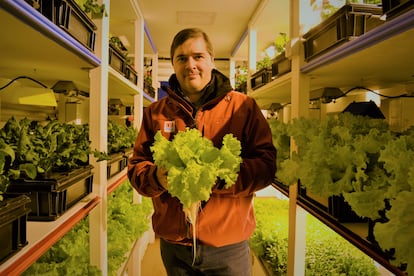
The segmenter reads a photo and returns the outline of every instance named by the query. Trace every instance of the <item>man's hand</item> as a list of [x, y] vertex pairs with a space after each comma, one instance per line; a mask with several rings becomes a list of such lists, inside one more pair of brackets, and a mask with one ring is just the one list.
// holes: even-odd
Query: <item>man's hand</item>
[[167, 171], [166, 169], [161, 167], [157, 167], [156, 174], [157, 179], [158, 181], [161, 185], [163, 187], [166, 189], [168, 188], [167, 175]]

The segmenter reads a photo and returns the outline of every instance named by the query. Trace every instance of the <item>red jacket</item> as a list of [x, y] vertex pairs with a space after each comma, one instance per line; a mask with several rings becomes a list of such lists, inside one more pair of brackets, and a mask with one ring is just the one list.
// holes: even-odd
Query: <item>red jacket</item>
[[[162, 130], [163, 135], [171, 140], [177, 131], [184, 131], [186, 127], [195, 127], [201, 131], [203, 136], [213, 141], [215, 147], [221, 147], [223, 135], [231, 132], [241, 143], [243, 161], [240, 168], [239, 176], [235, 184], [230, 189], [221, 189], [218, 184], [213, 189], [211, 197], [203, 206], [197, 219], [197, 238], [203, 244], [217, 247], [235, 243], [249, 239], [255, 228], [255, 221], [252, 204], [254, 192], [259, 190], [270, 184], [274, 178], [276, 170], [276, 151], [272, 142], [272, 136], [269, 126], [260, 109], [254, 100], [246, 95], [232, 90], [227, 78], [217, 71], [213, 69], [213, 79], [204, 93], [201, 107], [197, 110], [177, 92], [168, 89], [168, 96], [152, 104], [144, 110], [142, 123], [128, 167], [128, 175], [132, 185], [141, 195], [151, 197], [153, 201], [154, 209], [152, 220], [154, 232], [160, 237], [169, 241], [187, 244], [191, 243], [191, 231], [182, 211], [182, 207], [177, 198], [173, 197], [158, 183], [155, 173], [156, 167], [153, 163], [150, 147], [154, 141], [154, 135], [158, 130]], [[174, 74], [170, 80], [170, 86], [179, 91]]]

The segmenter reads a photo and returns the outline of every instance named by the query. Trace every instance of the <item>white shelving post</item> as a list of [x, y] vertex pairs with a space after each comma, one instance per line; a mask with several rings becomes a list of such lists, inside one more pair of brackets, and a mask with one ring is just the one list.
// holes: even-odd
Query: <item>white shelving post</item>
[[[292, 0], [290, 3], [290, 42], [287, 46], [287, 54], [290, 56], [292, 64], [291, 75], [291, 118], [308, 117], [309, 91], [309, 78], [300, 71], [303, 60], [303, 48], [300, 37], [300, 0]], [[305, 275], [305, 259], [306, 237], [306, 212], [297, 205], [297, 200], [298, 184], [289, 187], [289, 222], [288, 245], [288, 263], [287, 274], [291, 276], [298, 275]], [[291, 151], [295, 151], [296, 147], [294, 141], [291, 141]]]
[[[95, 50], [96, 55], [101, 58], [101, 65], [90, 71], [90, 122], [89, 127], [91, 143], [91, 148], [96, 149], [100, 151], [107, 152], [107, 133], [108, 113], [107, 109], [108, 99], [108, 64], [109, 32], [110, 0], [98, 1], [105, 4], [106, 10], [108, 16], [104, 16], [100, 19], [95, 21], [98, 27], [97, 32]], [[93, 162], [94, 170], [93, 193], [98, 195], [101, 199], [100, 204], [92, 210], [89, 216], [90, 238], [90, 259], [91, 265], [95, 265], [102, 271], [102, 275], [107, 275], [107, 180], [107, 161]]]

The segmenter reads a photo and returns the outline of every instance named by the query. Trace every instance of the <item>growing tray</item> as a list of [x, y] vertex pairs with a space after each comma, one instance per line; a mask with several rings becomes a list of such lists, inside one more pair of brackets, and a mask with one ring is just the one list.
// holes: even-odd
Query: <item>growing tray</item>
[[87, 15], [76, 3], [74, 0], [54, 0], [55, 5], [56, 19], [55, 23], [92, 51], [94, 50], [95, 40], [95, 31], [97, 28], [93, 22]]
[[383, 13], [386, 15], [386, 20], [390, 20], [412, 9], [414, 9], [414, 0], [382, 0]]
[[50, 177], [43, 179], [37, 179], [33, 180], [27, 179], [23, 179], [13, 180], [7, 191], [8, 194], [25, 194], [31, 199], [30, 208], [31, 210], [28, 216], [28, 221], [51, 221], [55, 220], [83, 198], [92, 192], [93, 177], [92, 168], [90, 165], [85, 167], [79, 168], [67, 173], [54, 173]]
[[266, 68], [263, 68], [258, 71], [254, 73], [251, 77], [250, 82], [251, 80], [251, 88], [254, 90], [259, 88], [268, 83], [272, 80], [272, 72], [270, 69]]
[[285, 56], [285, 51], [274, 58], [272, 64], [272, 78], [275, 78], [280, 76], [291, 71], [291, 60], [289, 59]]
[[120, 73], [121, 75], [125, 76], [126, 64], [126, 59], [124, 55], [115, 47], [113, 45], [109, 44], [109, 65], [114, 69]]
[[350, 3], [342, 7], [332, 15], [321, 23], [303, 35], [305, 52], [305, 60], [308, 61], [341, 45], [344, 43], [356, 38], [382, 24], [384, 21], [379, 18], [382, 16], [382, 7], [374, 4], [362, 4]]
[[2, 263], [12, 256], [27, 244], [27, 217], [30, 210], [28, 206], [30, 203], [30, 197], [21, 194], [20, 196], [8, 198], [0, 202], [0, 263]]
[[80, 8], [74, 0], [41, 0], [37, 1], [31, 0], [24, 0], [30, 5], [54, 23], [60, 27], [83, 45], [93, 52], [94, 50], [96, 35], [95, 30], [96, 32], [97, 27], [84, 11]]
[[350, 205], [344, 200], [343, 196], [332, 196], [325, 198], [318, 196], [308, 192], [302, 185], [299, 189], [299, 196], [303, 199], [310, 203], [316, 208], [332, 217], [336, 220], [341, 223], [352, 223], [367, 222], [367, 219], [359, 217], [352, 209]]
[[137, 85], [138, 81], [138, 77], [137, 73], [134, 68], [130, 65], [128, 63], [125, 68], [125, 77], [134, 84]]
[[110, 155], [111, 159], [107, 161], [107, 179], [109, 179], [121, 172], [127, 165], [126, 162], [125, 156], [123, 152], [119, 152], [121, 153], [117, 153]]

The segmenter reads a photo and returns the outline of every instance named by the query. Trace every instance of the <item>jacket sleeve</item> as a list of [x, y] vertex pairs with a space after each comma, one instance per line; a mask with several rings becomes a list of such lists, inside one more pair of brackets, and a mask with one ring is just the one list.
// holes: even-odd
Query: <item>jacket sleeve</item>
[[142, 124], [135, 142], [133, 154], [128, 163], [128, 177], [132, 185], [142, 196], [155, 197], [159, 196], [166, 191], [159, 183], [156, 177], [156, 165], [154, 165], [152, 155], [150, 148], [154, 141], [154, 129], [153, 131], [150, 109], [148, 108], [144, 110]]
[[242, 127], [241, 137], [237, 137], [241, 140], [242, 151], [241, 155], [243, 160], [240, 169], [238, 178], [235, 184], [228, 189], [219, 189], [220, 183], [214, 188], [213, 193], [224, 195], [243, 196], [250, 195], [257, 191], [262, 189], [271, 184], [275, 177], [276, 169], [276, 159], [277, 153], [273, 143], [270, 127], [260, 108], [252, 98], [248, 98], [245, 103], [247, 106], [243, 121], [240, 127]]

